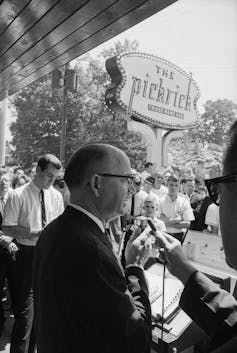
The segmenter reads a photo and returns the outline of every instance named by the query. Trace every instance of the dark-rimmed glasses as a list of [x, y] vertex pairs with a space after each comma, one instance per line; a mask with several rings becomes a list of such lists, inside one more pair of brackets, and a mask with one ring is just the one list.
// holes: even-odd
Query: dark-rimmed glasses
[[219, 205], [220, 185], [217, 184], [221, 184], [237, 182], [237, 174], [230, 174], [228, 175], [227, 175], [211, 179], [209, 179], [205, 180], [205, 184], [207, 188], [209, 195], [213, 203], [214, 203], [219, 206]]
[[127, 174], [121, 175], [117, 174], [103, 173], [97, 173], [98, 175], [106, 177], [112, 177], [123, 178], [127, 179], [127, 180], [129, 184], [129, 185], [133, 185], [134, 183], [135, 175], [131, 174]]

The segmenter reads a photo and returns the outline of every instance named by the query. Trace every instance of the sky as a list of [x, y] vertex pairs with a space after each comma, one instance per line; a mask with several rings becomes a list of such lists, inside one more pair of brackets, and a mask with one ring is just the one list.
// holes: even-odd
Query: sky
[[[165, 58], [170, 61], [179, 66], [186, 71], [192, 73], [193, 78], [197, 83], [200, 89], [201, 96], [198, 102], [199, 113], [203, 113], [203, 105], [208, 100], [227, 99], [237, 103], [237, 0], [179, 0], [163, 10], [98, 47], [90, 52], [91, 55], [97, 55], [105, 46], [110, 46], [115, 42], [119, 40], [123, 42], [124, 39], [132, 40], [136, 39], [139, 43], [139, 51], [143, 51], [158, 56]], [[7, 127], [7, 136], [9, 137], [9, 130]]]

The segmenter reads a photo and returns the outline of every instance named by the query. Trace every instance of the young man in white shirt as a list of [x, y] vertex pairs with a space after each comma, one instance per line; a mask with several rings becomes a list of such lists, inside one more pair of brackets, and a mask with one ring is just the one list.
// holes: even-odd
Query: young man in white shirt
[[169, 176], [168, 183], [168, 195], [164, 196], [159, 200], [158, 207], [158, 217], [164, 221], [167, 229], [167, 232], [182, 242], [183, 242], [186, 231], [189, 229], [191, 221], [193, 221], [194, 217], [190, 202], [187, 198], [179, 194], [179, 189], [180, 185], [178, 176], [174, 175]]
[[35, 351], [35, 345], [34, 330], [32, 329], [33, 321], [33, 301], [32, 278], [32, 268], [34, 249], [43, 228], [62, 213], [64, 209], [62, 195], [52, 186], [58, 175], [61, 168], [61, 163], [55, 155], [47, 154], [40, 158], [38, 162], [34, 179], [28, 183], [12, 191], [8, 198], [5, 209], [5, 214], [3, 220], [3, 224], [4, 240], [6, 244], [11, 243], [12, 239], [15, 238], [19, 249], [16, 255], [16, 259], [11, 269], [11, 281], [8, 281], [12, 302], [13, 311], [15, 320], [11, 337], [11, 344], [10, 353], [30, 353]]
[[152, 163], [148, 162], [145, 165], [145, 169], [144, 171], [140, 173], [141, 178], [144, 180], [148, 177], [151, 176], [153, 165]]
[[154, 176], [155, 180], [154, 187], [150, 190], [160, 197], [168, 194], [168, 189], [165, 185], [161, 184], [163, 183], [163, 178], [161, 174], [157, 173]]
[[205, 224], [209, 227], [207, 228], [210, 233], [217, 235], [221, 235], [220, 231], [219, 212], [219, 206], [217, 206], [217, 205], [213, 203], [208, 206], [205, 219]]

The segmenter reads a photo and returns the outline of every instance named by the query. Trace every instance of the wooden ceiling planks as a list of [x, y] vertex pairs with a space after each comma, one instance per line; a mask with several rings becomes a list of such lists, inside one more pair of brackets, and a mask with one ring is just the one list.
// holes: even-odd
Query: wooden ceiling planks
[[[2, 73], [0, 79], [0, 84], [5, 88], [4, 82], [8, 81], [7, 85], [11, 86], [12, 82], [10, 77], [13, 73], [19, 75], [23, 78], [34, 72], [36, 67], [41, 68], [44, 64], [59, 56], [63, 52], [79, 41], [81, 39], [76, 37], [80, 35], [82, 27], [86, 25], [90, 21], [108, 8], [108, 5], [115, 3], [115, 0], [105, 1], [102, 4], [101, 0], [97, 0], [93, 2], [93, 8], [91, 2], [88, 2], [82, 7], [71, 16], [62, 22], [50, 32], [48, 30], [48, 35], [41, 40], [36, 41], [36, 44], [24, 53], [19, 59], [16, 66], [4, 69], [2, 69]], [[45, 23], [52, 23], [47, 17]], [[40, 32], [39, 30], [34, 28], [34, 33]], [[67, 38], [71, 34], [70, 41]], [[54, 24], [58, 22], [55, 20]]]
[[[139, 22], [168, 6], [177, 0], [94, 0], [88, 1], [84, 0], [63, 0], [59, 1], [53, 0], [32, 0], [26, 5], [27, 1], [18, 0], [13, 3], [25, 3], [21, 8], [16, 7], [15, 20], [7, 23], [7, 15], [2, 16], [2, 5], [0, 5], [0, 19], [5, 17], [5, 29], [2, 33], [4, 39], [3, 43], [1, 34], [0, 36], [0, 78], [0, 101], [4, 98], [6, 89], [9, 95], [13, 94], [24, 87], [60, 66], [81, 55]], [[15, 41], [10, 41], [13, 37], [12, 33], [15, 32]], [[15, 21], [22, 22], [20, 27]], [[34, 15], [29, 15], [34, 8]]]
[[28, 4], [31, 1], [27, 0], [23, 0], [19, 1], [17, 0], [13, 1], [9, 0], [4, 0], [6, 1], [1, 1], [0, 6], [0, 36], [7, 28], [16, 18], [21, 12]]

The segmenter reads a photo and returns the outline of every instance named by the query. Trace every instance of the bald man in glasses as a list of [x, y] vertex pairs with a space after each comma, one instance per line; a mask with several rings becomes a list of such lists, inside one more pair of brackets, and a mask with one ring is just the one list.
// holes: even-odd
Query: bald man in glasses
[[[181, 308], [211, 337], [211, 343], [208, 352], [223, 353], [237, 352], [237, 302], [235, 298], [226, 291], [221, 289], [213, 282], [193, 267], [185, 256], [179, 242], [168, 234], [158, 235], [160, 245], [164, 247], [168, 267], [171, 273], [182, 281], [185, 287], [181, 297], [180, 304]], [[223, 167], [223, 177], [207, 180], [206, 185], [212, 185], [208, 188], [210, 196], [215, 203], [220, 205], [220, 219], [221, 231], [227, 264], [237, 270], [237, 122], [235, 122], [230, 130], [230, 140], [226, 150]]]
[[64, 179], [70, 189], [70, 201], [62, 216], [45, 228], [37, 244], [35, 253], [34, 276], [34, 298], [36, 323], [37, 353], [67, 353], [71, 352], [96, 353], [149, 353], [151, 341], [151, 316], [147, 285], [142, 267], [143, 262], [149, 255], [141, 245], [128, 247], [126, 254], [126, 266], [125, 273], [119, 260], [113, 250], [109, 235], [105, 230], [107, 223], [116, 217], [124, 214], [128, 197], [133, 190], [132, 183], [133, 178], [128, 157], [120, 150], [110, 145], [98, 144], [92, 144], [80, 148], [71, 159], [66, 169]]

